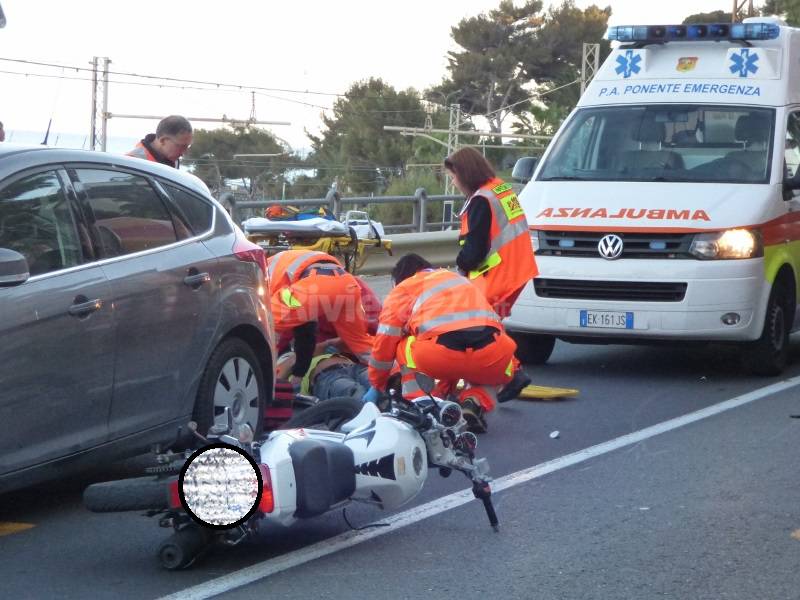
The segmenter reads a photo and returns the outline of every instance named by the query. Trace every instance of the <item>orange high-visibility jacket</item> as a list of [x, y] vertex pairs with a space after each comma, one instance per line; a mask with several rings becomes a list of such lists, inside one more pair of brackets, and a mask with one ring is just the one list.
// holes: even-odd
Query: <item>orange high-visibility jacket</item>
[[127, 153], [127, 156], [130, 156], [151, 161], [155, 162], [159, 162], [155, 156], [147, 149], [141, 141], [136, 144], [136, 145], [131, 151]]
[[372, 385], [378, 389], [385, 388], [400, 343], [406, 338], [406, 348], [416, 339], [434, 338], [443, 333], [472, 327], [493, 326], [503, 330], [500, 320], [480, 290], [464, 277], [443, 269], [421, 271], [397, 285], [388, 295], [384, 302], [369, 364], [369, 378]]
[[268, 268], [267, 273], [270, 285], [270, 289], [273, 294], [282, 288], [295, 282], [305, 269], [315, 263], [323, 262], [336, 264], [341, 267], [341, 263], [334, 257], [326, 253], [307, 250], [287, 250], [278, 253], [268, 259]]
[[467, 277], [481, 289], [490, 303], [494, 306], [506, 299], [538, 274], [526, 218], [519, 201], [510, 184], [505, 183], [498, 177], [486, 183], [471, 196], [460, 215], [460, 244], [469, 231], [466, 206], [478, 195], [487, 199], [492, 215], [487, 256], [478, 268], [468, 273]]

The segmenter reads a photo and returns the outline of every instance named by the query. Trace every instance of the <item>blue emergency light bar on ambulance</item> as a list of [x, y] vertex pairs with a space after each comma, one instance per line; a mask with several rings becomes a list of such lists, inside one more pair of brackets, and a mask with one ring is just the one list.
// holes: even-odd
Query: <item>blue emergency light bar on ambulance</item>
[[780, 373], [788, 360], [789, 333], [800, 328], [800, 45], [800, 31], [770, 16], [729, 24], [623, 26], [609, 28], [612, 50], [539, 160], [527, 156], [515, 168], [528, 183], [519, 195], [529, 223], [540, 273], [521, 294], [505, 324], [518, 341], [519, 356], [531, 364], [548, 360], [555, 340], [606, 343], [713, 341], [736, 345], [749, 371], [762, 374]]
[[754, 23], [710, 24], [675, 25], [635, 26], [614, 26], [609, 28], [606, 35], [607, 39], [612, 41], [627, 42], [656, 43], [688, 41], [718, 41], [722, 40], [741, 41], [776, 39], [780, 33], [780, 27], [773, 23]]

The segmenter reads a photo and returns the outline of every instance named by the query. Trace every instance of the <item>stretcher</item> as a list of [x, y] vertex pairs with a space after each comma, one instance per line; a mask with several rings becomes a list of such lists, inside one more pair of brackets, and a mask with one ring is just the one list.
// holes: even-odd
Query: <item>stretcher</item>
[[392, 241], [383, 237], [383, 229], [380, 223], [369, 220], [367, 214], [362, 211], [348, 211], [343, 222], [321, 217], [307, 218], [299, 220], [275, 220], [264, 217], [256, 217], [243, 221], [242, 227], [249, 240], [261, 246], [268, 256], [290, 249], [295, 250], [299, 249], [324, 252], [338, 258], [349, 272], [356, 273], [366, 262], [371, 253], [384, 251], [392, 256]]

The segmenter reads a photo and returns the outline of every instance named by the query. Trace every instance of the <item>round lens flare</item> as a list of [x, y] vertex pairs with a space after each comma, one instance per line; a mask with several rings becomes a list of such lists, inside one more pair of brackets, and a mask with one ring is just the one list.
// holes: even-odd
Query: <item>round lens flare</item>
[[260, 470], [254, 460], [238, 448], [225, 444], [214, 444], [198, 451], [187, 462], [182, 471], [179, 482], [179, 489], [182, 505], [189, 515], [203, 525], [215, 528], [229, 528], [240, 524], [251, 516], [259, 504], [263, 487]]

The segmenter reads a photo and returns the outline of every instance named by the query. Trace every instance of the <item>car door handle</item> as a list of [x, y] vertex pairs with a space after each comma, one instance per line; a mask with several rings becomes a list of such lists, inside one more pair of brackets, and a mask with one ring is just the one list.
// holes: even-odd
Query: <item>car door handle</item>
[[99, 298], [91, 300], [81, 295], [74, 298], [74, 303], [69, 307], [68, 312], [71, 316], [79, 317], [80, 318], [85, 317], [98, 310], [102, 307], [103, 301]]
[[195, 289], [199, 288], [203, 284], [211, 281], [210, 274], [206, 272], [200, 273], [196, 273], [187, 275], [184, 279], [184, 283], [189, 286]]

